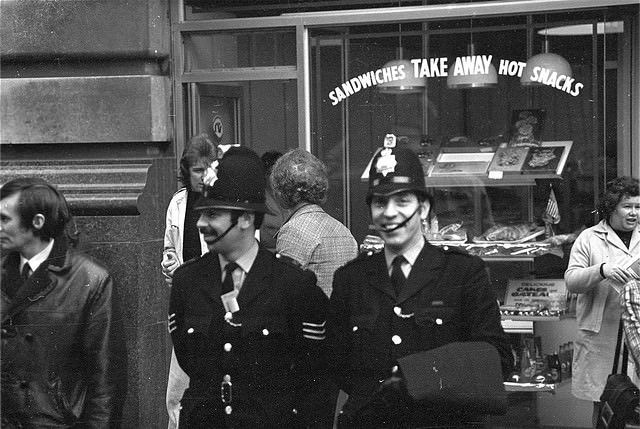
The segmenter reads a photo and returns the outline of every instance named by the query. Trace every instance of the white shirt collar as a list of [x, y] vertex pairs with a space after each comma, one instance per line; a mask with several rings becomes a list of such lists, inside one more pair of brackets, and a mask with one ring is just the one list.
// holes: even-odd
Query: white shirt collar
[[28, 260], [21, 255], [20, 258], [20, 262], [19, 267], [21, 273], [24, 265], [28, 262], [32, 272], [35, 272], [41, 264], [45, 262], [48, 258], [51, 252], [55, 240], [51, 239], [47, 246], [40, 252]]
[[[259, 248], [258, 242], [254, 240], [254, 242], [250, 249], [237, 260], [235, 261], [242, 270], [242, 278], [241, 283], [244, 279], [244, 275], [249, 272], [257, 256]], [[221, 268], [222, 272], [226, 266], [230, 261], [223, 256], [219, 254], [219, 260]]]
[[[413, 267], [414, 263], [424, 247], [425, 241], [424, 237], [422, 237], [422, 240], [420, 240], [410, 248], [402, 254], [411, 267]], [[400, 255], [393, 253], [385, 247], [385, 259], [387, 264], [387, 268], [390, 270], [392, 262], [396, 256]]]

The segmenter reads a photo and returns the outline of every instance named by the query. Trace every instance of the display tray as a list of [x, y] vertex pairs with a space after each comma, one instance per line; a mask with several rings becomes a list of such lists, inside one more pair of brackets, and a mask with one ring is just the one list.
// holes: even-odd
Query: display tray
[[555, 384], [537, 383], [524, 383], [508, 382], [504, 382], [505, 390], [508, 392], [546, 392], [555, 393], [556, 386]]
[[438, 246], [448, 246], [446, 245], [453, 246], [462, 246], [466, 244], [466, 240], [427, 240], [432, 244]]
[[541, 227], [529, 235], [517, 240], [512, 240], [490, 241], [481, 239], [477, 237], [472, 239], [473, 243], [480, 244], [519, 244], [528, 242], [542, 235], [545, 231], [544, 227]]

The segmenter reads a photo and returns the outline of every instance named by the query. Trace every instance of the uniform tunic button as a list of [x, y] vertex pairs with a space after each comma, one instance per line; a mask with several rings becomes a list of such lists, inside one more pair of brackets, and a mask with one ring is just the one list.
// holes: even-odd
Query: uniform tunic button
[[441, 325], [443, 324], [443, 320], [439, 318], [438, 317], [435, 321], [435, 322], [437, 325]]
[[400, 307], [396, 306], [393, 310], [395, 314], [399, 316], [402, 312], [402, 309]]
[[276, 258], [281, 258], [281, 254], [277, 253], [275, 254]]
[[187, 331], [188, 334], [193, 334], [194, 332], [194, 328], [189, 328]]
[[395, 335], [392, 337], [392, 341], [395, 345], [399, 345], [402, 341], [401, 337], [397, 335]]
[[264, 336], [270, 335], [269, 334], [269, 333], [268, 329], [264, 328], [262, 332]]
[[352, 331], [355, 332], [358, 330], [358, 326], [353, 326]]
[[224, 349], [226, 352], [230, 352], [232, 348], [232, 344], [230, 343], [225, 343], [224, 345]]
[[443, 246], [443, 250], [445, 250], [445, 251], [449, 249], [449, 246]]
[[228, 405], [227, 405], [224, 410], [227, 415], [230, 415], [232, 412], [232, 407]]

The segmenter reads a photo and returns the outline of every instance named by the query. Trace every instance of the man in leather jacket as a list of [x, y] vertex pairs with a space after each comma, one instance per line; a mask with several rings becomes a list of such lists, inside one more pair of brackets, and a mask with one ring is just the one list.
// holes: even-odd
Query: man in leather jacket
[[115, 428], [120, 426], [126, 393], [127, 362], [123, 323], [116, 304], [111, 276], [102, 265], [74, 249], [75, 240], [65, 231], [72, 218], [66, 201], [56, 188], [39, 178], [23, 178], [9, 181], [0, 190], [0, 241], [2, 252], [1, 294], [2, 386], [2, 428], [78, 427], [89, 428]]

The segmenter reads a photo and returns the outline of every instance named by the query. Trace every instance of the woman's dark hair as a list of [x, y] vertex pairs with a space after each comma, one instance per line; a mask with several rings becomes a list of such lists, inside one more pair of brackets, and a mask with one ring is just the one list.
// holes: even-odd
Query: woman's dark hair
[[[59, 237], [66, 232], [66, 237], [71, 244], [77, 244], [77, 231], [71, 232], [67, 230], [68, 225], [75, 227], [72, 222], [73, 218], [67, 202], [63, 195], [52, 185], [40, 178], [30, 177], [13, 179], [0, 188], [0, 200], [19, 193], [17, 211], [22, 226], [33, 231], [33, 235], [45, 241]], [[33, 218], [40, 213], [45, 219], [43, 227], [37, 230], [33, 225]]]
[[639, 190], [639, 180], [628, 176], [624, 176], [612, 180], [606, 184], [606, 189], [600, 198], [597, 207], [597, 211], [601, 219], [609, 219], [610, 215], [614, 212], [616, 207], [620, 201], [626, 198], [640, 195]]
[[280, 151], [272, 150], [264, 153], [261, 157], [265, 170], [266, 174], [269, 175], [275, 163], [283, 155]]
[[216, 160], [217, 156], [217, 147], [210, 139], [207, 133], [201, 133], [191, 138], [184, 150], [180, 162], [180, 170], [178, 178], [183, 186], [190, 190], [191, 186], [189, 172], [189, 168], [199, 162], [202, 158], [206, 159], [208, 164]]

